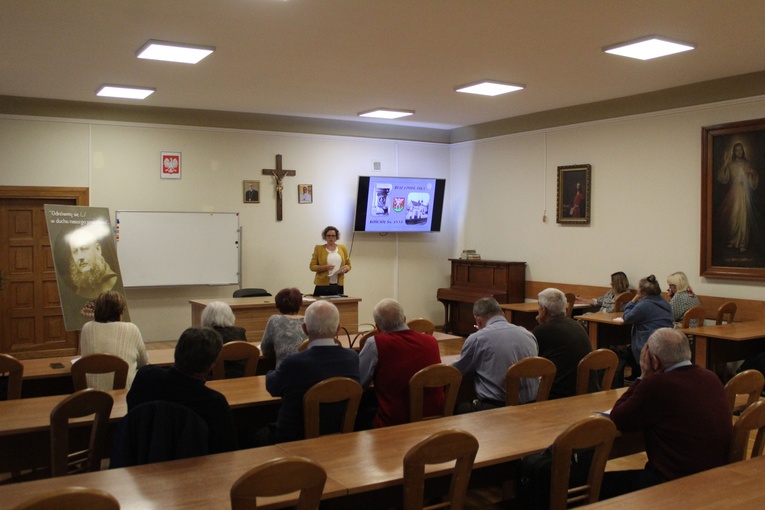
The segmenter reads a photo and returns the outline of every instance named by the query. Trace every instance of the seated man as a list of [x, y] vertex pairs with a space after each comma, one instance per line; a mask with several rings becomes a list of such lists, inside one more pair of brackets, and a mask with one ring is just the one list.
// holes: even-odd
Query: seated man
[[[556, 365], [556, 373], [549, 399], [561, 398], [575, 395], [578, 365], [582, 358], [592, 351], [591, 343], [585, 330], [576, 320], [566, 317], [567, 302], [564, 292], [554, 288], [548, 288], [538, 294], [538, 314], [536, 318], [539, 326], [534, 329], [533, 333], [537, 340], [540, 356], [548, 359]], [[590, 383], [590, 391], [597, 391], [595, 374], [593, 372]]]
[[[460, 357], [452, 365], [459, 369], [463, 377], [474, 375], [476, 399], [471, 402], [459, 403], [456, 413], [465, 413], [505, 406], [505, 378], [507, 369], [519, 360], [537, 355], [538, 347], [533, 334], [524, 328], [508, 323], [497, 301], [492, 298], [482, 298], [474, 303], [473, 313], [478, 331], [470, 335], [464, 342]], [[538, 388], [538, 379], [522, 379], [520, 387], [520, 401], [524, 403], [535, 400]]]
[[[266, 376], [266, 388], [271, 395], [282, 397], [282, 402], [277, 419], [275, 435], [268, 438], [268, 442], [285, 442], [304, 439], [303, 398], [306, 392], [315, 384], [331, 377], [346, 377], [359, 381], [359, 357], [354, 351], [335, 344], [334, 339], [339, 330], [339, 310], [329, 301], [316, 301], [307, 308], [302, 329], [308, 335], [309, 343], [307, 350], [289, 355], [284, 359], [276, 370], [269, 371]], [[341, 413], [336, 409], [327, 415], [322, 411], [321, 433], [339, 430]]]
[[[441, 362], [438, 344], [434, 337], [410, 330], [407, 326], [403, 308], [395, 299], [383, 299], [374, 307], [373, 314], [375, 326], [381, 331], [368, 339], [359, 355], [361, 383], [365, 390], [374, 380], [374, 391], [377, 397], [378, 407], [373, 422], [375, 428], [405, 423], [409, 422], [409, 381], [413, 375], [423, 368]], [[440, 415], [443, 404], [443, 389], [432, 388], [425, 391], [423, 416]]]
[[223, 345], [220, 334], [210, 328], [187, 328], [176, 343], [173, 366], [166, 368], [153, 365], [147, 365], [138, 370], [127, 396], [128, 411], [144, 403], [158, 400], [171, 402], [183, 405], [194, 411], [207, 423], [209, 432], [208, 443], [210, 453], [219, 453], [236, 449], [236, 436], [231, 409], [224, 395], [205, 386], [205, 379], [218, 357]]
[[726, 464], [732, 433], [732, 418], [723, 385], [714, 373], [691, 363], [691, 355], [687, 337], [679, 331], [671, 328], [659, 328], [650, 336], [640, 355], [641, 374], [614, 405], [610, 415], [619, 430], [625, 432], [643, 431], [648, 461], [643, 470], [613, 471], [605, 473], [600, 498], [613, 497]]

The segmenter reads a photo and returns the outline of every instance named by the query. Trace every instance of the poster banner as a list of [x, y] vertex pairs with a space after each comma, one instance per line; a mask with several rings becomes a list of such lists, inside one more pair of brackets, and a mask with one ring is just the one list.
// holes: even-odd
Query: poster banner
[[[108, 208], [45, 204], [46, 219], [52, 250], [62, 310], [67, 331], [81, 330], [84, 324], [93, 319], [93, 304], [96, 297], [103, 292], [112, 290], [124, 295], [124, 290]], [[129, 320], [126, 308], [124, 320]]]

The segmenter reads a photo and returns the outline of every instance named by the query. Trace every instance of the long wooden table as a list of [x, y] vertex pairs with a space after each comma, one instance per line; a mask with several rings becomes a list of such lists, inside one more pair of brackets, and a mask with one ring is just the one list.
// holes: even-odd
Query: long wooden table
[[606, 348], [611, 345], [619, 345], [631, 343], [631, 326], [621, 321], [624, 312], [595, 312], [580, 315], [575, 317], [576, 320], [583, 321], [587, 323], [588, 334], [594, 351], [599, 348]]
[[700, 366], [715, 370], [719, 375], [723, 375], [721, 366], [726, 362], [742, 359], [751, 354], [765, 349], [765, 321], [749, 321], [726, 324], [682, 329], [685, 334], [695, 336], [695, 362]]
[[[504, 311], [505, 318], [511, 323], [525, 328], [532, 332], [537, 325], [536, 317], [538, 314], [538, 301], [531, 301], [520, 303], [508, 303], [500, 304], [500, 308]], [[581, 310], [593, 306], [583, 303], [576, 303], [573, 310]]]
[[[197, 327], [201, 326], [201, 314], [205, 307], [213, 301], [222, 301], [230, 306], [236, 317], [236, 326], [245, 328], [251, 340], [261, 339], [268, 320], [271, 315], [279, 313], [274, 302], [274, 297], [267, 296], [265, 297], [231, 298], [216, 299], [190, 300], [191, 310], [191, 325]], [[359, 298], [350, 297], [326, 299], [337, 307], [340, 313], [340, 323], [351, 333], [356, 333], [358, 329], [358, 303], [362, 300]], [[316, 300], [321, 298], [304, 298], [300, 313], [304, 313], [306, 308]]]
[[[403, 481], [403, 456], [414, 444], [438, 431], [446, 429], [463, 429], [476, 436], [480, 444], [474, 470], [491, 469], [509, 474], [508, 465], [528, 454], [544, 449], [569, 425], [597, 411], [609, 410], [624, 389], [620, 389], [557, 400], [498, 409], [385, 428], [281, 444], [276, 447], [259, 448], [146, 466], [84, 474], [54, 479], [0, 486], [0, 501], [11, 507], [39, 492], [57, 487], [76, 485], [104, 490], [115, 495], [124, 509], [141, 508], [229, 508], [229, 489], [234, 480], [248, 468], [278, 456], [295, 455], [307, 457], [323, 466], [331, 481], [325, 489], [324, 499], [339, 499], [338, 506], [364, 508], [389, 504], [379, 494], [392, 490], [398, 499]], [[446, 475], [449, 466], [439, 465], [428, 467], [429, 476]]]

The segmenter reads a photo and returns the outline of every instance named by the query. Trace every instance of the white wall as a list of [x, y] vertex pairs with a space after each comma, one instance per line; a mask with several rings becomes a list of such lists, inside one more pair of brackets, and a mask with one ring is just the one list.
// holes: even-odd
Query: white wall
[[[610, 272], [625, 270], [633, 285], [652, 272], [663, 282], [670, 273], [680, 270], [686, 272], [695, 291], [701, 294], [762, 300], [765, 283], [700, 278], [701, 128], [709, 125], [765, 117], [765, 100], [760, 99], [608, 121], [453, 145], [451, 149], [452, 184], [459, 180], [471, 183], [462, 199], [466, 213], [457, 247], [475, 248], [484, 258], [527, 261], [527, 280], [608, 286]], [[556, 224], [557, 166], [592, 164], [592, 212], [590, 226]], [[547, 223], [541, 220], [546, 209]], [[762, 180], [765, 169], [759, 169]]]

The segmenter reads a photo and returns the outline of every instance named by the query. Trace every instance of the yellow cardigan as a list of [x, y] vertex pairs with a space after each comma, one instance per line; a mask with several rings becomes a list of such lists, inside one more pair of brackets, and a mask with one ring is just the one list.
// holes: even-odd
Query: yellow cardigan
[[[311, 271], [317, 272], [314, 279], [314, 285], [330, 285], [329, 271], [319, 271], [319, 266], [327, 265], [328, 261], [328, 252], [325, 244], [315, 246], [311, 261], [309, 266]], [[342, 259], [342, 266], [348, 266], [350, 271], [351, 263], [347, 249], [343, 244], [338, 244], [337, 249]], [[338, 285], [344, 285], [344, 273], [338, 274]]]

